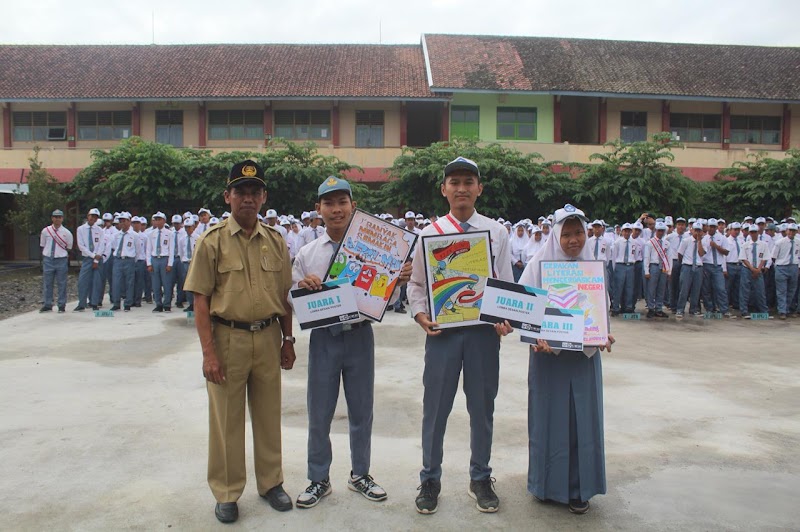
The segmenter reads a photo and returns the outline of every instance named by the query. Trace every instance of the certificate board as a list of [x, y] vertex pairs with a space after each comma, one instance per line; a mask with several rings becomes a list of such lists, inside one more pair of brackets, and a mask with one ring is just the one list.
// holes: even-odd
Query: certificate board
[[352, 286], [359, 312], [364, 316], [376, 321], [382, 320], [404, 264], [408, 260], [418, 235], [357, 209], [350, 221], [341, 243], [328, 268], [325, 280], [334, 280], [347, 279]]
[[581, 310], [584, 316], [584, 333], [583, 344], [587, 346], [603, 346], [607, 343], [610, 330], [607, 293], [606, 266], [603, 261], [568, 261], [550, 262], [542, 261], [541, 267], [542, 288], [548, 290], [548, 307], [564, 310]]
[[481, 306], [480, 320], [490, 323], [501, 323], [507, 320], [511, 326], [522, 331], [528, 331], [539, 332], [547, 303], [548, 294], [546, 290], [526, 286], [516, 283], [488, 278]]
[[545, 309], [541, 327], [539, 332], [521, 330], [521, 341], [535, 344], [539, 338], [546, 341], [552, 349], [564, 349], [576, 351], [583, 350], [583, 340], [584, 334], [582, 325], [583, 319], [583, 312], [578, 309], [561, 309], [549, 307]]
[[299, 288], [291, 291], [292, 302], [301, 330], [319, 328], [341, 323], [347, 323], [361, 319], [356, 302], [354, 291], [346, 278], [336, 281], [325, 282], [320, 290], [311, 290], [304, 288]]
[[422, 236], [422, 251], [424, 259], [427, 295], [432, 320], [437, 323], [439, 329], [477, 325], [486, 323], [480, 320], [481, 304], [487, 280], [492, 276], [492, 262], [490, 231], [474, 232]]

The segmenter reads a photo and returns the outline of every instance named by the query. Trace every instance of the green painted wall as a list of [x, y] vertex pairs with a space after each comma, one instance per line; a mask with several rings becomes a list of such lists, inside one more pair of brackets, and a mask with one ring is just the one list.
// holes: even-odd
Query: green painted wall
[[453, 95], [451, 106], [465, 105], [470, 106], [480, 106], [480, 140], [489, 142], [497, 141], [497, 107], [537, 107], [537, 137], [535, 141], [514, 141], [502, 140], [498, 142], [533, 142], [552, 143], [554, 130], [553, 99], [552, 95], [517, 95], [505, 93], [489, 94], [476, 94], [458, 93]]

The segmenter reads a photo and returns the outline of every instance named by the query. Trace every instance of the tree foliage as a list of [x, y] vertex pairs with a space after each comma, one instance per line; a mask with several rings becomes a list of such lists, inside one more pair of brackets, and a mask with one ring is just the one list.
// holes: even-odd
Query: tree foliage
[[800, 149], [791, 149], [786, 152], [786, 157], [782, 159], [774, 159], [765, 152], [750, 154], [747, 161], [734, 163], [731, 168], [723, 169], [719, 174], [719, 187], [722, 195], [734, 211], [733, 215], [740, 216], [755, 213], [759, 215], [770, 215], [779, 219], [791, 215], [800, 205]]
[[590, 159], [599, 163], [579, 165], [583, 170], [579, 182], [579, 191], [575, 198], [580, 206], [594, 217], [617, 221], [633, 220], [646, 210], [660, 214], [687, 214], [690, 210], [696, 185], [689, 179], [682, 175], [679, 169], [667, 165], [675, 159], [671, 149], [682, 145], [671, 140], [670, 133], [660, 133], [653, 136], [651, 140], [624, 144], [620, 139], [605, 144], [612, 151], [590, 155]]
[[65, 210], [65, 199], [62, 191], [62, 187], [53, 176], [46, 171], [39, 159], [40, 148], [35, 146], [33, 157], [29, 158], [30, 170], [27, 177], [28, 193], [16, 192], [15, 197], [15, 208], [7, 213], [7, 222], [24, 230], [29, 234], [37, 233], [44, 227], [50, 224], [52, 212], [57, 209]]
[[[253, 159], [264, 167], [268, 191], [268, 206], [284, 213], [299, 213], [313, 208], [318, 185], [329, 175], [344, 176], [345, 172], [359, 169], [334, 157], [319, 154], [314, 143], [298, 144], [275, 141], [264, 152], [237, 151], [214, 154], [209, 150], [180, 149], [134, 137], [109, 150], [94, 150], [92, 154], [93, 162], [77, 175], [70, 188], [71, 199], [107, 210], [126, 210], [150, 213], [160, 209], [166, 213], [188, 210], [196, 211], [204, 205], [216, 213], [225, 209], [222, 193], [231, 167], [242, 160]], [[353, 187], [355, 198], [369, 194], [366, 185], [355, 183]]]
[[552, 211], [571, 198], [575, 191], [575, 183], [568, 173], [554, 172], [551, 167], [562, 164], [557, 162], [545, 163], [539, 154], [524, 154], [514, 149], [495, 143], [483, 146], [472, 140], [456, 139], [448, 143], [442, 142], [423, 148], [406, 148], [387, 171], [390, 179], [377, 194], [378, 199], [376, 203], [386, 208], [398, 206], [422, 212], [427, 215], [440, 214], [448, 212], [448, 205], [440, 190], [445, 165], [460, 155], [473, 160], [479, 165], [484, 191], [477, 204], [478, 210], [487, 216], [520, 219]]

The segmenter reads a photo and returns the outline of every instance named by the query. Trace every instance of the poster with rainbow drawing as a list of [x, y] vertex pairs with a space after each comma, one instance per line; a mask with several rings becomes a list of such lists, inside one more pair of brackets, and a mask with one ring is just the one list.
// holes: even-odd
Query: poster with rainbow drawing
[[492, 276], [492, 259], [490, 235], [489, 231], [423, 236], [422, 240], [429, 304], [433, 320], [442, 328], [462, 327], [486, 323], [480, 320], [480, 310], [487, 279]]
[[609, 331], [609, 324], [606, 277], [606, 269], [604, 261], [580, 261], [546, 262], [542, 261], [541, 267], [542, 288], [548, 291], [548, 307], [563, 310], [571, 309], [583, 311], [584, 331], [584, 338], [583, 342], [585, 346], [601, 346], [607, 343]]
[[353, 287], [359, 311], [362, 315], [376, 321], [381, 321], [397, 283], [403, 264], [408, 260], [417, 239], [417, 235], [358, 209], [353, 215], [338, 250], [334, 253], [324, 281], [347, 278]]

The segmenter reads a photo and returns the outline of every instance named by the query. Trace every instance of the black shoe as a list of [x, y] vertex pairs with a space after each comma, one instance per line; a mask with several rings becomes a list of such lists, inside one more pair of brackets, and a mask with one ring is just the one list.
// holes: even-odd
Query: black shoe
[[435, 479], [429, 479], [424, 481], [418, 489], [420, 492], [415, 501], [417, 512], [421, 514], [432, 514], [436, 512], [438, 508], [438, 499], [441, 489], [441, 482]]
[[163, 312], [171, 312], [171, 308], [170, 306], [167, 306], [163, 307]]
[[182, 311], [186, 312], [190, 312], [194, 311], [193, 305], [189, 305]]
[[151, 311], [155, 313], [158, 312], [163, 312], [164, 310], [165, 309], [161, 306], [157, 306]]
[[664, 312], [662, 311], [659, 311], [655, 312], [655, 317], [660, 318], [666, 318], [670, 317]]
[[499, 500], [493, 488], [495, 480], [492, 478], [482, 480], [471, 480], [468, 494], [477, 501], [477, 509], [482, 512], [487, 513], [492, 513], [497, 512], [499, 505]]
[[176, 303], [176, 308], [184, 308], [184, 304], [182, 303]]
[[52, 311], [52, 307], [48, 307], [44, 306], [40, 308], [39, 313], [50, 312]]
[[619, 316], [620, 312], [618, 311], [611, 311], [611, 315], [612, 317], [616, 317]]
[[215, 509], [215, 515], [218, 520], [223, 523], [232, 523], [238, 520], [238, 504], [235, 502], [230, 502], [226, 503], [217, 503]]
[[646, 315], [646, 318], [651, 318], [655, 317], [655, 311], [651, 309], [650, 311], [649, 309]]
[[131, 306], [125, 306], [124, 309], [125, 312], [129, 312], [131, 310]]
[[94, 311], [98, 311], [99, 309], [100, 308], [96, 305], [92, 305], [91, 308]]
[[133, 307], [137, 308], [141, 308], [141, 303], [135, 303], [134, 302]]
[[404, 314], [408, 313], [407, 312], [407, 311], [404, 307], [394, 308], [394, 312]]
[[121, 307], [118, 305], [113, 305], [110, 310], [112, 311], [116, 311], [120, 310]]
[[85, 306], [77, 305], [73, 310], [73, 312], [83, 312], [86, 308]]
[[590, 505], [588, 501], [570, 500], [569, 503], [569, 509], [571, 513], [578, 514], [585, 514], [589, 509]]
[[292, 500], [285, 491], [281, 483], [271, 489], [262, 496], [269, 504], [275, 510], [283, 512], [290, 510], [293, 508]]
[[152, 304], [153, 302], [152, 298], [147, 298], [149, 299], [145, 299], [145, 302], [149, 304]]
[[58, 313], [65, 313], [65, 306], [61, 306], [59, 307], [58, 308]]

